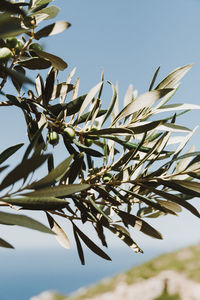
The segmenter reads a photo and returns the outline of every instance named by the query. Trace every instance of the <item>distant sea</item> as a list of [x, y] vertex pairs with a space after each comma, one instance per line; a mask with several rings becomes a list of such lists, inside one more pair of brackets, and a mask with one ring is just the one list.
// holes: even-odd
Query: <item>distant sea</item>
[[116, 248], [106, 251], [111, 257], [113, 261], [107, 261], [98, 257], [91, 252], [85, 250], [86, 265], [84, 267], [80, 264], [76, 249], [67, 250], [63, 249], [47, 250], [49, 249], [37, 250], [23, 250], [17, 249], [13, 251], [0, 248], [0, 300], [28, 300], [33, 296], [37, 295], [46, 290], [56, 291], [62, 294], [68, 295], [73, 292], [81, 288], [95, 283], [103, 279], [114, 275], [129, 269], [135, 266], [143, 263], [157, 256], [163, 252], [158, 249], [151, 250], [145, 249], [145, 254], [136, 254], [128, 248]]

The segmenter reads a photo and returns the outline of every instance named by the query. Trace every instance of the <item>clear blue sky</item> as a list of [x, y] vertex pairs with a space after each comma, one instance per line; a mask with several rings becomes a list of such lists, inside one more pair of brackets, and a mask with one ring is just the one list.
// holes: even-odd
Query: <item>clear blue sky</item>
[[[63, 79], [67, 78], [68, 72], [77, 66], [77, 74], [80, 78], [80, 93], [86, 93], [92, 87], [99, 82], [102, 68], [105, 74], [105, 79], [114, 83], [118, 80], [121, 103], [126, 90], [130, 84], [141, 93], [147, 91], [153, 74], [157, 67], [161, 66], [159, 80], [177, 67], [194, 62], [194, 66], [182, 81], [182, 85], [173, 101], [176, 102], [200, 104], [200, 1], [194, 0], [170, 0], [166, 1], [154, 0], [108, 0], [95, 1], [91, 0], [55, 0], [54, 4], [60, 7], [61, 11], [56, 19], [69, 21], [73, 25], [65, 32], [57, 36], [53, 36], [42, 40], [49, 52], [56, 54], [68, 62], [69, 68], [59, 77]], [[192, 243], [199, 242], [199, 232], [200, 224], [199, 220], [188, 213], [185, 212], [177, 218], [166, 217], [156, 220], [152, 223], [163, 232], [165, 240], [161, 242], [147, 238], [141, 239], [142, 234], [135, 234], [136, 239], [144, 247], [159, 247], [170, 249]], [[34, 232], [20, 229], [15, 236], [12, 228], [7, 235], [11, 241], [15, 239], [15, 247], [20, 247], [19, 241], [23, 247], [39, 247], [35, 240], [39, 237], [40, 246], [44, 248], [46, 241], [50, 247], [54, 247], [54, 240]], [[25, 134], [24, 125], [17, 120], [16, 111], [6, 109], [2, 116], [1, 125], [1, 135], [5, 138], [3, 123], [5, 122], [13, 144], [21, 141], [18, 134], [23, 138]], [[199, 124], [199, 111], [191, 111], [186, 118], [182, 118], [183, 124], [191, 128]], [[106, 89], [104, 100], [106, 108], [110, 100], [111, 91]], [[199, 138], [200, 128], [193, 141], [198, 149], [200, 148]], [[121, 246], [121, 241], [114, 240], [113, 245]], [[5, 142], [6, 146], [11, 146], [9, 137]], [[27, 244], [28, 235], [30, 239]]]

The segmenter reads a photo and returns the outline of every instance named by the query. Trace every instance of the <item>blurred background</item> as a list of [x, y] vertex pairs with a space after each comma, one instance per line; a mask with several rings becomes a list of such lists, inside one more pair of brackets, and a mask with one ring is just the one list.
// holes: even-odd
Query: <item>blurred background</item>
[[[101, 72], [103, 69], [105, 78], [115, 84], [119, 83], [120, 104], [122, 109], [124, 95], [129, 85], [133, 83], [133, 88], [138, 90], [139, 94], [147, 91], [154, 73], [158, 66], [162, 67], [158, 76], [158, 82], [174, 69], [189, 63], [194, 63], [193, 67], [182, 81], [182, 85], [170, 103], [187, 103], [200, 104], [200, 0], [170, 0], [166, 1], [154, 0], [149, 1], [141, 0], [108, 0], [95, 1], [91, 0], [56, 0], [52, 3], [60, 8], [60, 13], [55, 19], [69, 21], [73, 25], [65, 32], [42, 40], [44, 49], [63, 58], [70, 67], [59, 75], [60, 81], [65, 80], [72, 69], [77, 66], [76, 76], [80, 77], [80, 87], [79, 94], [87, 93], [90, 89], [100, 81]], [[16, 250], [8, 250], [0, 249], [1, 260], [0, 289], [0, 298], [4, 300], [15, 299], [26, 300], [44, 290], [52, 289], [64, 293], [68, 293], [103, 278], [132, 267], [160, 254], [199, 242], [200, 224], [197, 218], [184, 210], [179, 217], [164, 216], [149, 223], [162, 232], [164, 240], [160, 241], [154, 240], [135, 231], [133, 238], [144, 251], [143, 255], [134, 253], [118, 239], [108, 234], [108, 243], [110, 247], [107, 252], [113, 258], [112, 262], [104, 261], [86, 250], [86, 266], [81, 266], [76, 251], [70, 226], [58, 220], [63, 227], [72, 242], [72, 250], [63, 250], [56, 242], [53, 237], [26, 229], [1, 227], [1, 236], [14, 245]], [[25, 124], [20, 120], [21, 112], [11, 108], [1, 108], [0, 130], [1, 140], [0, 151], [12, 145], [22, 142], [27, 142]], [[198, 109], [180, 117], [179, 123], [193, 129], [200, 121]], [[109, 84], [105, 84], [103, 96], [103, 108], [107, 107], [113, 94]], [[199, 151], [200, 129], [198, 129], [188, 145], [194, 144]], [[66, 152], [64, 148], [59, 146], [58, 153], [58, 161], [66, 159]], [[37, 213], [28, 214], [43, 222], [43, 214]], [[200, 199], [195, 199], [191, 202], [200, 210]], [[87, 227], [89, 236], [93, 238], [93, 232]], [[17, 160], [13, 159], [10, 164], [17, 165]]]

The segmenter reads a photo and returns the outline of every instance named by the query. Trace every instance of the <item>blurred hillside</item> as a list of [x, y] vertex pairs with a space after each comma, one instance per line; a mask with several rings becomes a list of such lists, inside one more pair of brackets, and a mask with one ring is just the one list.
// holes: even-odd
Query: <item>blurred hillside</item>
[[98, 284], [76, 292], [76, 293], [69, 297], [54, 294], [50, 292], [45, 292], [36, 297], [32, 297], [30, 300], [81, 300], [109, 300], [113, 299], [120, 300], [128, 299], [147, 300], [200, 300], [200, 244], [185, 248], [175, 252], [163, 255], [140, 266], [131, 269], [112, 278], [106, 279], [102, 281]]

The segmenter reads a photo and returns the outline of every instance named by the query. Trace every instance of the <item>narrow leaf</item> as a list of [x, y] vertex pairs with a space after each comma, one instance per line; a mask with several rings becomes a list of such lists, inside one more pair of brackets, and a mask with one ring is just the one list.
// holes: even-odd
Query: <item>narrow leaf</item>
[[60, 226], [53, 218], [50, 214], [46, 212], [46, 213], [51, 230], [57, 235], [55, 237], [61, 246], [66, 249], [70, 249], [70, 242], [66, 234]]
[[8, 148], [2, 152], [0, 154], [0, 164], [1, 164], [5, 161], [11, 156], [19, 149], [25, 144], [21, 143], [16, 145], [15, 145]]
[[143, 220], [137, 217], [126, 212], [124, 212], [119, 210], [115, 210], [118, 215], [122, 218], [124, 222], [132, 226], [140, 231], [144, 232], [143, 233], [148, 235], [154, 238], [161, 239], [162, 239], [162, 237], [161, 233], [156, 230], [150, 225]]
[[39, 167], [46, 161], [49, 156], [48, 154], [46, 155], [40, 155], [34, 156], [29, 159], [23, 161], [8, 174], [3, 180], [0, 187], [0, 190], [13, 184], [19, 180], [23, 178], [26, 178], [30, 173], [34, 171]]
[[66, 62], [59, 57], [55, 55], [48, 53], [44, 51], [34, 49], [34, 51], [38, 56], [44, 60], [48, 60], [54, 68], [55, 68], [62, 71], [68, 67], [66, 66], [68, 66]]
[[8, 76], [13, 80], [16, 82], [18, 82], [19, 85], [28, 84], [32, 84], [33, 86], [34, 82], [32, 80], [22, 74], [22, 73], [12, 69], [7, 68], [1, 65], [1, 72], [5, 73]]
[[51, 67], [51, 62], [48, 60], [43, 58], [37, 57], [31, 57], [33, 58], [29, 58], [24, 60], [18, 61], [18, 64], [26, 68], [33, 70], [43, 69], [47, 69], [47, 68]]
[[[148, 188], [148, 189], [154, 192], [155, 194], [160, 196], [164, 198], [165, 199], [169, 200], [176, 203], [190, 211], [193, 214], [198, 217], [200, 217], [200, 215], [196, 208], [193, 206], [188, 202], [173, 194], [168, 193], [162, 190], [154, 189], [153, 187], [146, 185], [144, 186]], [[165, 181], [162, 181], [162, 183], [165, 187]], [[171, 185], [170, 187], [172, 187]]]
[[78, 116], [78, 121], [81, 115], [82, 115], [86, 108], [90, 103], [97, 93], [101, 87], [103, 83], [101, 81], [100, 83], [96, 85], [96, 86], [91, 89], [85, 98], [80, 108], [80, 110]]
[[173, 180], [171, 181], [183, 187], [196, 192], [200, 194], [200, 182], [189, 181], [183, 180]]
[[30, 16], [33, 17], [35, 17], [37, 24], [42, 21], [44, 20], [48, 20], [56, 17], [60, 10], [57, 6], [52, 6], [54, 5], [47, 7], [46, 7], [36, 12], [31, 14]]
[[121, 120], [121, 119], [133, 114], [135, 112], [139, 111], [139, 110], [144, 108], [151, 107], [157, 100], [161, 98], [173, 90], [171, 89], [159, 89], [161, 90], [156, 90], [150, 91], [141, 95], [134, 101], [128, 104], [116, 117], [113, 122], [113, 126], [117, 121]]
[[19, 214], [13, 214], [2, 212], [0, 212], [0, 223], [2, 224], [15, 225], [24, 227], [36, 230], [41, 232], [53, 234], [52, 230], [51, 230], [47, 227], [41, 223], [27, 216]]
[[4, 240], [5, 239], [0, 238], [0, 247], [9, 248], [15, 249], [14, 248], [11, 244]]
[[43, 100], [43, 104], [46, 108], [51, 98], [53, 91], [54, 87], [54, 83], [56, 79], [58, 72], [56, 69], [52, 68], [51, 68], [50, 72], [48, 74], [46, 79], [46, 83], [44, 89], [43, 98], [42, 96]]
[[112, 87], [113, 93], [112, 99], [108, 110], [107, 111], [107, 112], [103, 120], [102, 125], [104, 124], [112, 112], [117, 98], [117, 93], [116, 89], [112, 83], [111, 82], [107, 82], [110, 83]]
[[189, 64], [178, 68], [173, 71], [157, 85], [156, 90], [160, 89], [173, 88], [175, 87], [178, 82], [183, 78], [188, 71], [192, 68], [193, 64]]
[[44, 196], [38, 196], [15, 198], [6, 198], [0, 199], [3, 201], [12, 205], [20, 206], [24, 209], [35, 210], [55, 210], [64, 208], [68, 205], [67, 204], [66, 200], [46, 195]]
[[68, 170], [68, 168], [70, 164], [73, 157], [73, 155], [72, 155], [69, 157], [61, 163], [46, 176], [44, 177], [40, 180], [31, 184], [28, 188], [35, 189], [36, 189], [53, 184], [54, 183], [62, 178]]
[[138, 252], [143, 253], [143, 250], [134, 242], [130, 236], [130, 235], [126, 230], [126, 229], [121, 226], [113, 224], [113, 226], [109, 226], [108, 229], [115, 234], [127, 245], [135, 252], [138, 253]]
[[150, 85], [149, 90], [150, 92], [152, 90], [157, 77], [158, 73], [160, 69], [160, 65], [156, 70], [154, 74], [153, 78]]
[[111, 218], [106, 215], [99, 206], [95, 203], [91, 197], [87, 197], [89, 198], [89, 200], [95, 209], [109, 221], [112, 221]]
[[91, 240], [73, 223], [73, 228], [74, 226], [75, 230], [79, 236], [89, 249], [99, 256], [107, 260], [111, 260], [111, 258], [102, 250]]
[[90, 188], [90, 185], [88, 184], [70, 184], [66, 185], [61, 185], [52, 187], [48, 187], [41, 189], [28, 193], [22, 194], [31, 197], [48, 197], [46, 196], [53, 197], [61, 197], [71, 195], [75, 193], [80, 192], [84, 190], [86, 190]]
[[86, 146], [83, 144], [79, 142], [75, 139], [73, 141], [76, 146], [78, 147], [81, 152], [84, 152], [92, 156], [97, 157], [103, 157], [104, 155], [100, 152], [91, 148]]
[[77, 249], [82, 266], [83, 265], [85, 265], [85, 262], [83, 250], [81, 244], [79, 237], [77, 233], [76, 227], [72, 222], [73, 226], [73, 230], [74, 236], [76, 243]]
[[58, 21], [54, 23], [47, 26], [46, 26], [40, 30], [36, 32], [34, 37], [38, 40], [44, 37], [45, 37], [57, 34], [62, 32], [68, 28], [69, 28], [71, 24], [67, 22], [62, 21]]
[[25, 161], [28, 157], [31, 152], [37, 144], [39, 139], [43, 136], [41, 136], [42, 131], [46, 125], [46, 123], [44, 124], [37, 130], [32, 139], [30, 143], [25, 152], [22, 160]]

